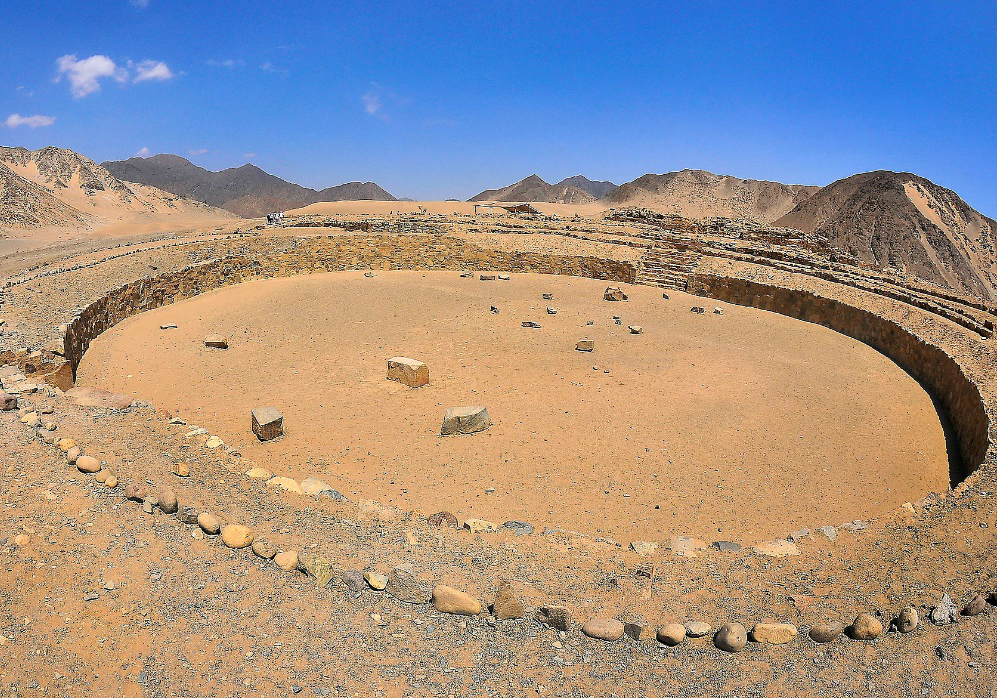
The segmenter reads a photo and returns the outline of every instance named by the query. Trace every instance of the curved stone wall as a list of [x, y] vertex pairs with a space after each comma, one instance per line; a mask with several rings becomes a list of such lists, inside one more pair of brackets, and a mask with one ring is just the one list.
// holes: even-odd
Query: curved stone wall
[[[225, 286], [250, 280], [317, 272], [365, 269], [452, 270], [489, 269], [523, 273], [573, 275], [627, 283], [635, 282], [635, 267], [628, 263], [592, 257], [572, 257], [483, 250], [450, 237], [416, 235], [391, 237], [377, 236], [296, 239], [288, 250], [275, 241], [273, 255], [254, 250], [157, 276], [142, 278], [118, 288], [87, 306], [66, 328], [63, 353], [74, 373], [92, 340], [127, 317]], [[951, 427], [961, 463], [952, 472], [953, 485], [977, 469], [989, 455], [991, 441], [989, 412], [977, 386], [946, 351], [921, 339], [897, 323], [863, 308], [807, 291], [714, 274], [699, 273], [690, 278], [688, 292], [736, 304], [767, 310], [824, 326], [869, 345], [895, 361], [927, 389]]]
[[941, 348], [925, 342], [897, 323], [867, 310], [804, 290], [787, 288], [744, 279], [707, 274], [695, 274], [689, 282], [689, 292], [734, 304], [766, 310], [824, 326], [869, 345], [890, 358], [919, 382], [936, 401], [953, 432], [959, 453], [959, 466], [951, 473], [953, 484], [963, 480], [982, 465], [988, 456], [990, 445], [990, 421], [986, 406], [977, 385], [966, 375], [959, 363]]

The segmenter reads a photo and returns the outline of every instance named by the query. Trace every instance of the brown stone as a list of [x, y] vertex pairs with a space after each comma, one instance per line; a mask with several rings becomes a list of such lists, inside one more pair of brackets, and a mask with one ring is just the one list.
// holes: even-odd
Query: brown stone
[[283, 417], [280, 411], [273, 407], [254, 408], [251, 413], [252, 423], [252, 430], [259, 440], [264, 442], [278, 438], [283, 434]]
[[17, 409], [17, 397], [0, 391], [0, 411], [11, 411]]
[[883, 625], [876, 617], [868, 613], [863, 613], [858, 615], [850, 626], [846, 630], [848, 634], [852, 639], [865, 641], [874, 640], [882, 635], [883, 629]]
[[76, 459], [76, 466], [80, 472], [90, 474], [98, 472], [101, 468], [101, 463], [95, 458], [90, 456], [82, 455]]
[[909, 605], [904, 608], [893, 622], [892, 625], [899, 633], [907, 633], [911, 632], [917, 628], [919, 624], [919, 615], [915, 607]]
[[457, 528], [459, 525], [458, 519], [451, 513], [446, 511], [442, 511], [431, 515], [426, 519], [429, 525], [440, 528]]
[[984, 612], [987, 608], [987, 603], [985, 598], [982, 595], [978, 594], [962, 609], [961, 614], [969, 617], [976, 616]]
[[432, 602], [435, 609], [439, 612], [460, 615], [477, 615], [481, 613], [482, 607], [480, 601], [468, 594], [452, 587], [444, 585], [437, 585], [432, 591]]
[[429, 383], [429, 370], [426, 364], [418, 360], [398, 356], [387, 359], [387, 378], [401, 383], [410, 387], [420, 387]]
[[252, 529], [246, 526], [239, 524], [227, 524], [221, 530], [221, 537], [224, 544], [229, 548], [238, 549], [249, 547], [252, 543], [255, 537]]
[[176, 495], [170, 487], [162, 487], [157, 491], [157, 496], [159, 503], [159, 508], [166, 514], [173, 514], [177, 512], [178, 508], [178, 503]]
[[685, 640], [686, 634], [685, 626], [679, 623], [668, 623], [663, 625], [657, 630], [656, 639], [661, 643], [668, 646], [676, 646]]
[[145, 489], [140, 485], [136, 483], [132, 483], [127, 485], [124, 491], [124, 495], [127, 500], [139, 502], [144, 501], [146, 494]]
[[590, 352], [594, 351], [594, 339], [582, 339], [577, 341], [575, 347], [576, 351], [586, 352]]
[[564, 607], [556, 606], [544, 606], [537, 609], [536, 614], [537, 620], [546, 625], [552, 628], [566, 632], [570, 629], [572, 621], [572, 615], [570, 610]]
[[217, 535], [221, 529], [221, 524], [217, 517], [207, 512], [202, 512], [197, 517], [197, 523], [203, 532], [209, 535]]
[[808, 634], [811, 640], [821, 644], [833, 642], [841, 636], [844, 630], [844, 625], [839, 621], [831, 619], [826, 619], [813, 624], [810, 628]]
[[292, 571], [297, 569], [298, 565], [298, 553], [295, 551], [287, 551], [276, 554], [273, 559], [275, 564], [281, 569], [287, 571]]
[[228, 349], [228, 344], [227, 340], [223, 335], [217, 334], [211, 334], [204, 338], [204, 345], [209, 348]]
[[607, 287], [604, 293], [604, 300], [609, 301], [625, 301], [629, 299], [627, 295], [620, 287]]
[[624, 631], [624, 625], [620, 620], [612, 618], [594, 618], [587, 621], [583, 624], [581, 629], [584, 634], [589, 637], [606, 641], [616, 641], [623, 637]]
[[486, 407], [481, 406], [452, 407], [446, 411], [441, 430], [441, 435], [466, 435], [486, 430], [492, 423]]
[[763, 644], [780, 645], [791, 642], [797, 635], [798, 631], [795, 625], [786, 623], [764, 622], [760, 622], [755, 624], [751, 632], [751, 637], [752, 641]]
[[409, 565], [395, 567], [389, 575], [385, 589], [387, 593], [406, 603], [415, 604], [423, 604], [431, 602], [432, 593], [428, 584], [417, 578]]
[[714, 645], [719, 649], [723, 651], [734, 653], [741, 651], [747, 645], [747, 634], [743, 625], [731, 622], [723, 624], [714, 636]]
[[82, 455], [82, 451], [79, 446], [72, 446], [66, 453], [67, 460], [70, 465], [75, 465], [78, 458]]
[[497, 587], [495, 600], [492, 606], [492, 612], [496, 619], [501, 620], [519, 619], [525, 617], [526, 613], [526, 608], [522, 601], [516, 593], [510, 581], [506, 580], [500, 580]]

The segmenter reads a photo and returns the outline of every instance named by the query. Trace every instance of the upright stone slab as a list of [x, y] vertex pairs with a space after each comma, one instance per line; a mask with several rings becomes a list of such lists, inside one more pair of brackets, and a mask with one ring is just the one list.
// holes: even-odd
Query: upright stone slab
[[471, 434], [485, 430], [491, 426], [491, 420], [486, 408], [482, 406], [467, 406], [465, 407], [453, 407], [446, 411], [441, 430], [441, 435]]
[[274, 406], [252, 409], [252, 429], [255, 435], [263, 442], [275, 439], [283, 434], [282, 422], [283, 416]]
[[217, 334], [212, 334], [205, 337], [204, 343], [207, 348], [228, 349], [228, 344], [227, 340], [223, 335]]
[[429, 370], [425, 363], [411, 358], [397, 356], [388, 359], [387, 366], [387, 378], [404, 384], [410, 387], [419, 387], [429, 383]]

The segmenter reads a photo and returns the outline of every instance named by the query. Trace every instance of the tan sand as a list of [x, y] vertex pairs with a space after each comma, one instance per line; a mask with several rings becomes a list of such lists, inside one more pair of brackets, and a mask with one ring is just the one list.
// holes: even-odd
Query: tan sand
[[[339, 201], [337, 202], [321, 202], [287, 212], [288, 215], [320, 215], [351, 214], [388, 215], [392, 213], [419, 213], [422, 206], [428, 214], [444, 214], [451, 215], [455, 213], [470, 215], [474, 213], [474, 203], [461, 201], [418, 201], [414, 202], [392, 201]], [[609, 209], [605, 206], [597, 203], [581, 204], [559, 204], [534, 202], [530, 204], [543, 214], [569, 217], [577, 214], [586, 217], [597, 217]], [[497, 207], [490, 212], [484, 209], [479, 209], [479, 215], [484, 216], [490, 213], [509, 215]]]
[[[627, 540], [658, 540], [673, 534], [748, 541], [787, 534], [791, 530], [873, 516], [948, 486], [943, 431], [929, 397], [905, 372], [870, 348], [827, 329], [766, 312], [725, 305], [723, 316], [688, 312], [703, 301], [674, 291], [666, 301], [657, 288], [628, 286], [629, 303], [603, 302], [604, 281], [517, 274], [509, 282], [459, 278], [456, 272], [380, 272], [375, 279], [348, 272], [247, 283], [128, 319], [94, 341], [79, 371], [79, 384], [138, 396], [208, 429], [261, 465], [294, 478], [317, 475], [353, 499], [368, 498], [427, 513], [441, 509], [502, 522], [511, 518]], [[486, 405], [495, 423], [486, 433], [461, 437], [439, 437], [443, 412], [452, 405]], [[431, 383], [416, 390], [386, 380], [386, 359], [397, 354], [424, 360], [430, 367]], [[284, 411], [286, 436], [261, 445], [250, 432], [250, 409], [272, 404]], [[228, 335], [230, 350], [207, 350], [201, 342], [211, 331]], [[595, 338], [593, 354], [574, 351], [575, 340]], [[643, 325], [643, 335], [628, 334], [627, 324]], [[538, 320], [542, 329], [521, 328], [523, 320]]]

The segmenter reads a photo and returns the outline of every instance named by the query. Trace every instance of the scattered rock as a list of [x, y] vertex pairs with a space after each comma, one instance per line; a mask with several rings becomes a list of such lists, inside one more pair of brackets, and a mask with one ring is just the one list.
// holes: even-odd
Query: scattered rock
[[435, 609], [439, 612], [460, 615], [477, 615], [481, 613], [482, 607], [478, 600], [466, 593], [446, 585], [437, 585], [432, 591], [432, 602]]
[[66, 452], [67, 460], [70, 465], [75, 465], [78, 459], [82, 454], [82, 452], [79, 446], [74, 446]]
[[901, 633], [907, 633], [911, 632], [917, 628], [919, 624], [919, 614], [915, 607], [908, 605], [900, 613], [892, 623], [894, 629]]
[[642, 618], [628, 620], [624, 622], [624, 634], [634, 640], [639, 641], [649, 641], [654, 640], [656, 636], [656, 631]]
[[341, 572], [340, 577], [344, 585], [352, 592], [358, 595], [362, 593], [367, 587], [363, 574], [356, 570], [345, 570]]
[[235, 549], [242, 549], [250, 546], [254, 539], [254, 533], [252, 529], [246, 526], [239, 524], [228, 524], [221, 528], [221, 537], [223, 542], [227, 547]]
[[848, 634], [852, 639], [866, 641], [870, 641], [880, 637], [883, 631], [883, 626], [880, 620], [868, 613], [862, 613], [857, 616], [853, 622], [846, 630]]
[[658, 642], [671, 647], [676, 646], [685, 640], [686, 634], [686, 628], [682, 624], [676, 623], [667, 623], [658, 628], [656, 635]]
[[124, 495], [127, 500], [139, 502], [144, 501], [146, 494], [145, 489], [140, 485], [136, 483], [131, 483], [124, 489]]
[[273, 559], [275, 564], [281, 569], [287, 571], [292, 571], [298, 569], [298, 553], [295, 551], [285, 551], [275, 555]]
[[793, 543], [787, 540], [781, 539], [780, 540], [770, 541], [760, 543], [754, 547], [754, 551], [760, 555], [772, 557], [778, 557], [795, 556], [800, 554], [798, 547]]
[[522, 327], [527, 328], [531, 328], [538, 329], [542, 327], [538, 322], [532, 321], [522, 321]]
[[487, 274], [483, 273], [479, 275], [479, 280], [484, 281], [489, 281], [496, 280], [496, 274]]
[[985, 598], [982, 595], [978, 594], [962, 609], [961, 614], [964, 616], [971, 617], [979, 615], [987, 609], [987, 603]]
[[721, 552], [739, 552], [742, 546], [738, 543], [730, 541], [715, 541], [711, 543], [710, 547]]
[[199, 512], [195, 507], [189, 506], [181, 506], [178, 510], [178, 518], [182, 523], [190, 525], [197, 524]]
[[837, 529], [834, 526], [826, 525], [817, 529], [819, 533], [823, 535], [830, 541], [835, 541], [838, 535]]
[[0, 391], [0, 411], [11, 411], [17, 409], [17, 397]]
[[501, 527], [502, 528], [512, 531], [516, 536], [529, 535], [534, 532], [534, 526], [526, 522], [512, 520], [504, 522]]
[[792, 532], [787, 536], [787, 540], [791, 542], [795, 543], [811, 535], [811, 530], [808, 528], [804, 528], [796, 531]]
[[471, 434], [483, 431], [490, 427], [492, 423], [486, 407], [481, 406], [452, 407], [446, 411], [441, 430], [441, 436], [464, 434]]
[[206, 347], [220, 349], [228, 349], [229, 345], [227, 341], [227, 338], [219, 334], [211, 334], [204, 338], [204, 344]]
[[708, 635], [713, 629], [711, 625], [702, 621], [691, 621], [685, 624], [685, 631], [688, 638], [699, 638]]
[[551, 293], [543, 293], [542, 295], [542, 299], [547, 300], [553, 300], [553, 294]]
[[642, 326], [638, 325], [628, 325], [628, 329], [631, 334], [642, 334]]
[[388, 359], [387, 366], [387, 378], [401, 383], [410, 387], [419, 387], [429, 383], [429, 369], [425, 363], [414, 359], [396, 356]]
[[791, 642], [798, 634], [796, 626], [788, 623], [760, 622], [755, 624], [751, 632], [751, 637], [752, 641], [763, 644], [780, 645]]
[[558, 311], [558, 309], [554, 307], [548, 306], [546, 308], [546, 313], [550, 315], [556, 315]]
[[179, 477], [189, 477], [190, 472], [187, 464], [181, 461], [173, 463], [172, 473]]
[[60, 450], [64, 453], [68, 453], [69, 450], [78, 445], [73, 439], [69, 438], [63, 438], [58, 441], [57, 445]]
[[572, 621], [572, 614], [567, 608], [559, 606], [543, 606], [537, 609], [536, 614], [537, 620], [546, 625], [552, 628], [566, 632], [570, 629]]
[[118, 484], [118, 478], [113, 475], [109, 475], [104, 482], [105, 486], [110, 489], [115, 488]]
[[387, 593], [406, 603], [415, 604], [424, 604], [430, 602], [432, 595], [429, 585], [425, 582], [417, 579], [409, 565], [395, 567], [390, 574], [385, 589]]
[[668, 548], [676, 556], [692, 558], [698, 557], [698, 553], [707, 550], [706, 543], [698, 539], [682, 536], [673, 536], [668, 544]]
[[216, 449], [224, 445], [224, 443], [220, 437], [216, 436], [212, 436], [205, 442], [205, 446], [210, 449]]
[[276, 554], [276, 550], [265, 538], [254, 538], [251, 547], [254, 554], [263, 559], [268, 560], [273, 559]]
[[501, 579], [497, 585], [495, 602], [492, 605], [492, 612], [497, 620], [504, 620], [525, 618], [526, 613], [526, 609], [524, 604], [515, 591], [512, 584], [509, 580]]
[[724, 623], [716, 633], [713, 640], [716, 647], [723, 651], [734, 653], [741, 651], [747, 645], [747, 634], [744, 626], [738, 623]]
[[575, 347], [576, 351], [588, 352], [592, 352], [594, 349], [594, 340], [590, 339], [582, 339], [577, 341]]
[[647, 541], [632, 541], [629, 546], [631, 550], [642, 557], [646, 557], [654, 554], [658, 551], [659, 545], [657, 542]]
[[332, 561], [315, 553], [306, 552], [298, 554], [298, 569], [314, 580], [317, 586], [322, 587], [326, 586], [332, 579], [335, 575]]
[[959, 614], [956, 606], [950, 597], [947, 593], [943, 593], [938, 605], [931, 610], [929, 617], [932, 623], [938, 626], [942, 626], [952, 623], [957, 622]]
[[161, 330], [177, 329], [178, 325], [171, 323], [167, 324], [161, 324], [160, 327]]
[[719, 307], [715, 307], [712, 312], [716, 315], [722, 315], [723, 313], [723, 309]]
[[456, 528], [460, 525], [455, 515], [447, 511], [442, 511], [431, 515], [426, 519], [429, 525], [439, 528]]
[[255, 466], [246, 471], [246, 476], [252, 479], [263, 479], [268, 480], [274, 477], [273, 476], [272, 472], [265, 468]]
[[304, 493], [300, 485], [293, 479], [281, 476], [276, 476], [267, 480], [267, 485], [271, 487], [279, 487], [287, 491], [297, 494], [304, 494]]
[[363, 574], [364, 579], [370, 587], [372, 589], [379, 591], [385, 590], [388, 581], [388, 577], [377, 573], [368, 571]]
[[832, 642], [838, 639], [844, 631], [844, 625], [839, 621], [832, 619], [826, 619], [816, 623], [810, 627], [808, 634], [812, 641], [823, 644]]
[[498, 279], [500, 280], [504, 280], [506, 281], [511, 280], [511, 276], [507, 274], [498, 274]]
[[494, 532], [498, 530], [498, 526], [494, 523], [486, 520], [473, 518], [465, 520], [462, 527], [473, 534]]
[[281, 412], [274, 407], [262, 407], [251, 410], [251, 416], [252, 430], [259, 440], [263, 442], [269, 441], [280, 437], [283, 433], [283, 417]]
[[624, 633], [624, 624], [619, 620], [612, 618], [594, 618], [587, 621], [583, 624], [581, 629], [584, 634], [589, 637], [606, 641], [615, 641], [621, 639]]
[[196, 520], [198, 525], [203, 532], [209, 535], [217, 535], [221, 529], [221, 524], [218, 518], [212, 514], [205, 512], [203, 512], [198, 515]]
[[161, 511], [167, 514], [175, 514], [178, 510], [178, 503], [176, 495], [170, 487], [161, 487], [157, 493], [158, 504]]
[[628, 296], [620, 287], [607, 287], [604, 292], [604, 300], [609, 301], [628, 301]]
[[95, 458], [90, 456], [82, 455], [76, 459], [76, 466], [80, 472], [90, 474], [98, 472], [101, 468], [101, 463]]
[[705, 312], [705, 308], [698, 306], [695, 306], [691, 307], [690, 311], [695, 314], [704, 314]]

